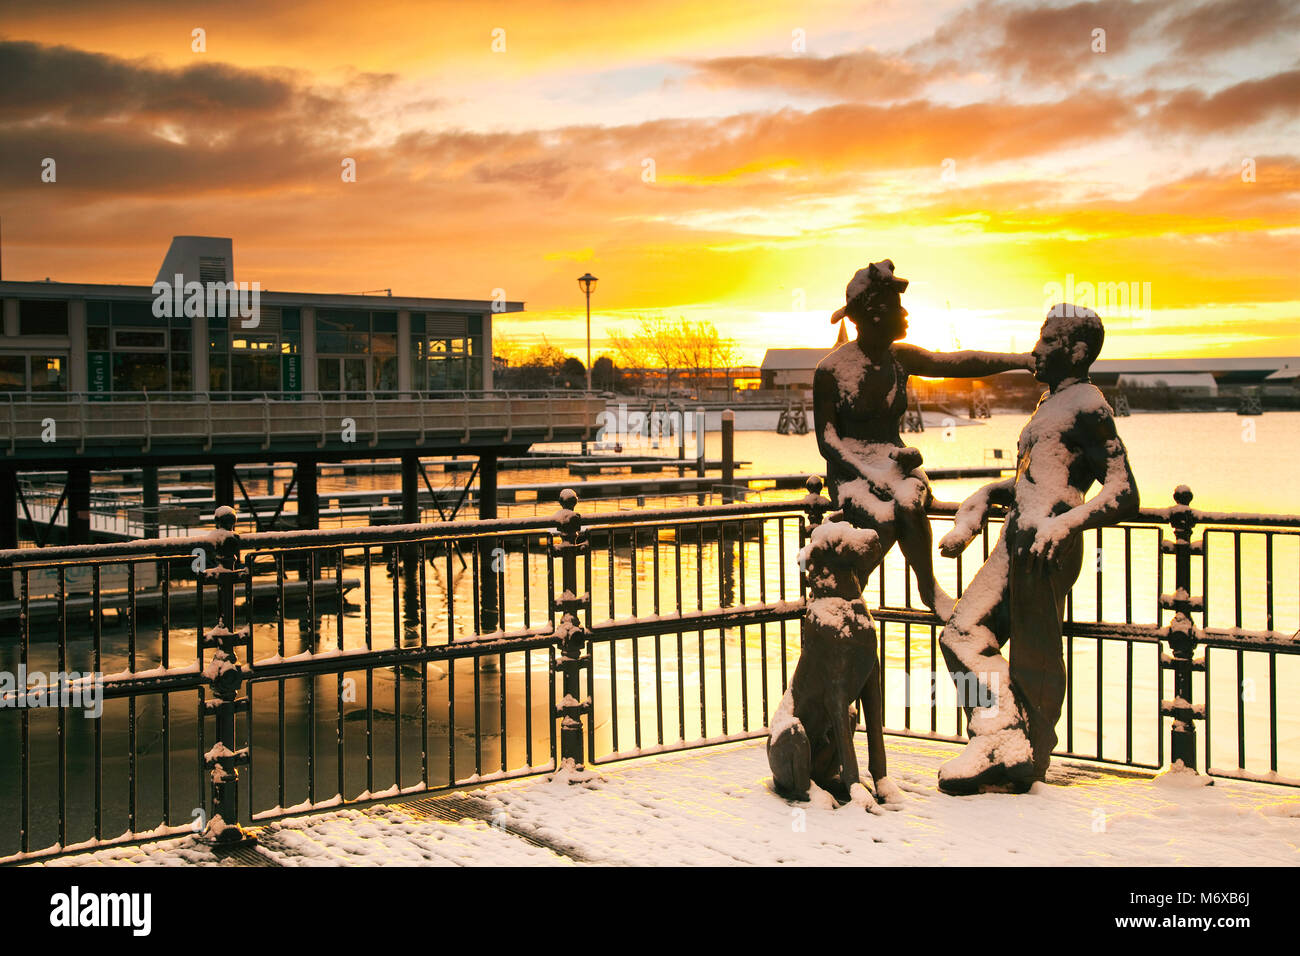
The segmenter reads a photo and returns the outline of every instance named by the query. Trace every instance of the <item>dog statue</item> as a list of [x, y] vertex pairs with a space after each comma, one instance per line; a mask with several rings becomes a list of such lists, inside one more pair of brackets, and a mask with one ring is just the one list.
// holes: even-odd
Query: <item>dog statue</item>
[[837, 512], [813, 530], [810, 540], [798, 556], [811, 589], [803, 622], [801, 655], [789, 687], [771, 719], [767, 753], [777, 791], [790, 798], [808, 800], [812, 782], [841, 802], [865, 802], [866, 792], [861, 782], [854, 742], [859, 700], [863, 703], [868, 739], [869, 768], [875, 785], [876, 800], [886, 804], [901, 801], [901, 790], [888, 779], [883, 737], [883, 699], [880, 685], [876, 626], [861, 595], [869, 574], [882, 558], [880, 542], [875, 530], [855, 528]]

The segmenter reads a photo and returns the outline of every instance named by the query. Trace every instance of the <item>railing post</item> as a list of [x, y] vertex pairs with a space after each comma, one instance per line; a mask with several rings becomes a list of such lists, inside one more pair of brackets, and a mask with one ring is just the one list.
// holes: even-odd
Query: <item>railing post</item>
[[[806, 545], [814, 528], [822, 523], [825, 515], [833, 506], [833, 502], [822, 496], [823, 480], [820, 476], [812, 475], [805, 481], [805, 486], [809, 493], [799, 502], [808, 514], [808, 522], [806, 526], [801, 522], [800, 533], [800, 550]], [[800, 567], [800, 589], [802, 595], [806, 590], [806, 580], [805, 569], [801, 562]]]
[[821, 494], [824, 485], [823, 480], [820, 476], [814, 475], [807, 478], [805, 486], [809, 493], [799, 502], [809, 515], [809, 527], [815, 527], [821, 524], [827, 511], [833, 507], [833, 503]]
[[590, 610], [590, 594], [578, 592], [577, 557], [588, 553], [587, 537], [581, 528], [581, 517], [575, 510], [579, 496], [571, 489], [564, 489], [559, 496], [560, 508], [553, 516], [558, 535], [552, 539], [551, 556], [560, 558], [562, 594], [553, 598], [552, 611], [562, 616], [555, 630], [558, 653], [554, 665], [554, 671], [562, 675], [562, 696], [553, 718], [561, 720], [559, 763], [569, 769], [581, 769], [584, 764], [584, 732], [582, 716], [591, 712], [591, 701], [582, 696], [581, 672], [590, 667], [590, 652], [587, 632], [581, 616]]
[[207, 549], [210, 562], [203, 574], [204, 580], [217, 588], [217, 623], [203, 634], [203, 647], [215, 649], [202, 672], [212, 696], [204, 702], [204, 713], [216, 717], [216, 743], [205, 755], [205, 764], [209, 771], [211, 787], [211, 813], [205, 833], [210, 842], [223, 846], [252, 842], [254, 838], [239, 826], [238, 799], [239, 766], [248, 762], [248, 747], [236, 749], [235, 726], [237, 712], [249, 712], [249, 698], [240, 695], [246, 676], [236, 652], [241, 645], [248, 648], [252, 637], [248, 627], [233, 629], [236, 585], [247, 580], [250, 569], [240, 564], [240, 537], [234, 530], [236, 514], [231, 507], [219, 507], [214, 516], [218, 529], [209, 536]]
[[1194, 658], [1199, 633], [1191, 616], [1192, 612], [1203, 612], [1205, 598], [1192, 596], [1191, 557], [1204, 554], [1204, 541], [1191, 541], [1197, 513], [1189, 506], [1194, 495], [1186, 485], [1180, 485], [1174, 492], [1175, 506], [1169, 511], [1169, 522], [1176, 537], [1171, 541], [1162, 537], [1160, 549], [1162, 555], [1173, 554], [1175, 561], [1175, 593], [1159, 595], [1161, 609], [1175, 611], [1174, 616], [1163, 633], [1170, 652], [1161, 656], [1161, 669], [1173, 671], [1174, 690], [1173, 699], [1161, 701], [1161, 715], [1172, 718], [1170, 737], [1170, 758], [1173, 771], [1196, 772], [1197, 762], [1195, 721], [1205, 719], [1205, 707], [1193, 703], [1193, 672], [1205, 670], [1205, 662]]

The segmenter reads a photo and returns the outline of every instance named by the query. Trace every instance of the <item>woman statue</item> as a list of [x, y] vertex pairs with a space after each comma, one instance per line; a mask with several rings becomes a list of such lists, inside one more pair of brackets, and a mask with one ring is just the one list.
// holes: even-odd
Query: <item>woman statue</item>
[[880, 543], [880, 561], [897, 540], [915, 572], [920, 599], [946, 621], [954, 601], [935, 582], [932, 557], [932, 538], [926, 510], [933, 496], [919, 450], [904, 445], [899, 429], [907, 407], [907, 380], [910, 375], [945, 378], [985, 376], [1009, 370], [1035, 368], [1031, 354], [993, 353], [976, 351], [932, 352], [902, 342], [908, 327], [900, 298], [909, 281], [895, 276], [893, 262], [887, 259], [857, 271], [846, 288], [846, 305], [830, 318], [834, 323], [847, 316], [857, 328], [857, 338], [837, 348], [819, 364], [814, 376], [814, 417], [819, 450], [827, 462], [827, 487], [832, 500], [855, 526], [876, 530]]

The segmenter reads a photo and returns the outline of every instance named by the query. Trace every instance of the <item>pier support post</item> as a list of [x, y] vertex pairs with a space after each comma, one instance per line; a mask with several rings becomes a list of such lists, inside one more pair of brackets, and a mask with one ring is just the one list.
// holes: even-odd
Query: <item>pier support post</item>
[[234, 463], [227, 461], [219, 461], [214, 464], [214, 511], [223, 507], [233, 508], [234, 504], [235, 484]]
[[729, 504], [735, 500], [734, 487], [734, 410], [727, 409], [722, 412], [721, 418], [722, 456], [722, 480], [723, 504]]
[[158, 469], [156, 465], [145, 465], [142, 469], [142, 507], [144, 519], [144, 537], [149, 538], [158, 538], [160, 533], [160, 522], [159, 515], [160, 503], [159, 480]]
[[[500, 581], [503, 575], [503, 553], [499, 552], [494, 539], [485, 539], [486, 551], [480, 551], [479, 562], [480, 590], [480, 633], [493, 633], [501, 628]], [[490, 520], [498, 517], [498, 460], [496, 452], [483, 452], [479, 457], [480, 498], [478, 514], [479, 520]]]
[[683, 404], [679, 406], [678, 431], [678, 459], [683, 462], [686, 457], [686, 424], [688, 417], [686, 406]]
[[401, 460], [402, 524], [415, 524], [420, 522], [418, 456], [411, 454], [403, 454]]
[[[18, 548], [18, 483], [16, 469], [6, 467], [0, 469], [0, 550], [13, 550]], [[13, 574], [7, 571], [0, 573], [0, 600], [12, 600], [15, 596]]]
[[317, 478], [317, 462], [315, 458], [306, 457], [298, 460], [296, 464], [296, 484], [298, 503], [298, 529], [319, 529], [319, 500]]
[[552, 538], [550, 554], [560, 559], [562, 594], [553, 598], [552, 612], [561, 614], [561, 619], [555, 630], [557, 649], [552, 670], [561, 677], [562, 699], [558, 702], [554, 718], [561, 720], [559, 761], [573, 770], [584, 766], [584, 727], [582, 717], [591, 713], [591, 700], [582, 698], [581, 670], [590, 667], [590, 646], [583, 620], [590, 609], [590, 593], [579, 593], [577, 557], [589, 554], [587, 537], [581, 526], [581, 517], [575, 510], [579, 498], [571, 488], [560, 493], [560, 509], [555, 516], [557, 535]]
[[67, 478], [67, 543], [71, 545], [82, 545], [91, 543], [90, 493], [91, 483], [91, 474], [88, 467], [81, 465], [74, 465], [69, 468]]
[[496, 452], [482, 452], [479, 457], [479, 470], [480, 496], [478, 513], [479, 519], [495, 519], [498, 515], [498, 457]]
[[[421, 546], [417, 544], [406, 544], [399, 547], [399, 553], [402, 577], [402, 598], [404, 626], [410, 634], [418, 631], [420, 616], [420, 599], [419, 576], [421, 556]], [[419, 458], [413, 454], [402, 454], [400, 461], [401, 487], [401, 524], [418, 524], [421, 518], [419, 504]]]
[[705, 408], [701, 405], [695, 411], [695, 423], [697, 451], [697, 476], [702, 478], [706, 476], [707, 465], [706, 446], [707, 425]]

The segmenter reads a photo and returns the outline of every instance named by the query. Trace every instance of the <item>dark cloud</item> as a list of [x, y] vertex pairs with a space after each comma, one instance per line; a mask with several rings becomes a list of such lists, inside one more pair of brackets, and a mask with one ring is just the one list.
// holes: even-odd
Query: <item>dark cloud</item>
[[931, 71], [897, 57], [885, 56], [870, 49], [823, 58], [809, 57], [738, 56], [699, 61], [693, 64], [698, 81], [715, 86], [760, 89], [777, 89], [796, 94], [837, 97], [846, 100], [892, 100], [915, 95], [930, 79]]
[[[954, 58], [969, 69], [992, 70], [1000, 75], [1036, 83], [1070, 84], [1082, 74], [1098, 68], [1104, 61], [1097, 58], [1126, 51], [1143, 37], [1159, 9], [1158, 4], [1131, 0], [1087, 0], [1063, 6], [1012, 4], [991, 0], [981, 0], [941, 25], [930, 39], [909, 49], [908, 58], [935, 55]], [[1092, 52], [1093, 30], [1105, 30], [1106, 54]]]
[[81, 120], [128, 116], [204, 116], [218, 111], [224, 115], [281, 111], [302, 95], [286, 78], [215, 63], [201, 63], [182, 69], [164, 69], [136, 60], [128, 60], [62, 46], [47, 46], [23, 41], [0, 41], [0, 119], [8, 121], [52, 117]]
[[1177, 53], [1189, 56], [1202, 56], [1250, 46], [1262, 40], [1285, 36], [1300, 25], [1300, 4], [1293, 0], [1213, 0], [1195, 7], [1179, 9], [1163, 31], [1166, 37], [1175, 41]]
[[1294, 119], [1300, 115], [1300, 70], [1293, 70], [1260, 79], [1241, 82], [1212, 94], [1194, 89], [1179, 90], [1152, 111], [1152, 115], [1159, 126], [1166, 129], [1199, 132], [1212, 132], [1232, 130], [1276, 120]]

